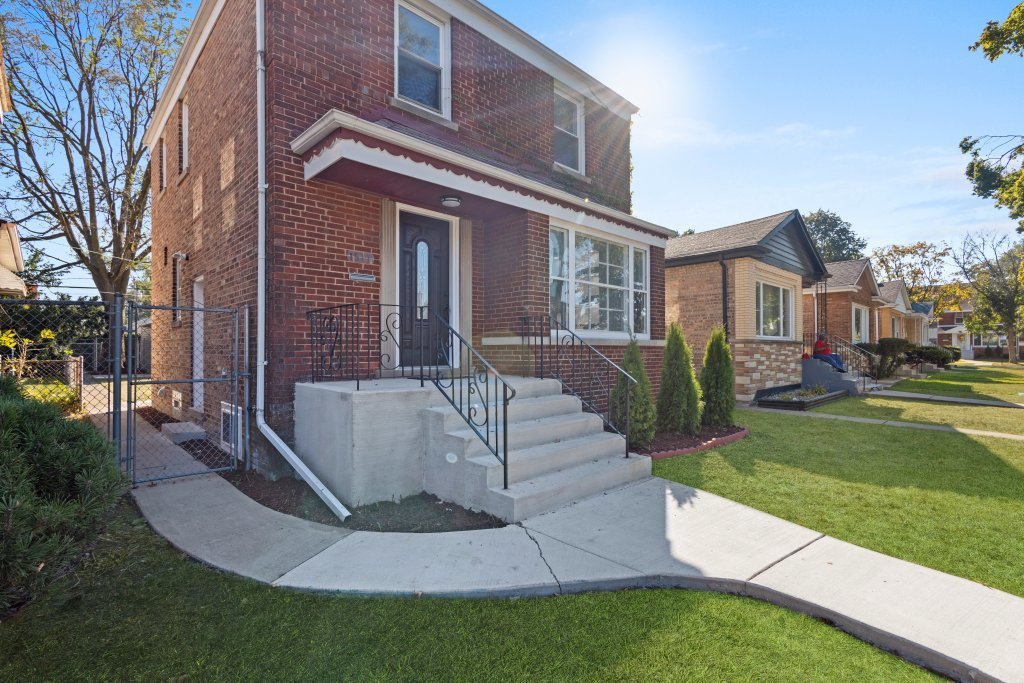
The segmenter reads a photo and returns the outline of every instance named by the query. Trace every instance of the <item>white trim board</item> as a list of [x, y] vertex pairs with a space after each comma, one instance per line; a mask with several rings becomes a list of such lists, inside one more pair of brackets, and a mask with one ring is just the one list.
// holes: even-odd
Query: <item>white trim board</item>
[[[339, 161], [347, 159], [504, 203], [650, 245], [664, 248], [668, 237], [677, 235], [675, 231], [638, 219], [623, 212], [590, 202], [571, 194], [409, 136], [366, 121], [333, 109], [291, 143], [293, 151], [298, 154], [307, 151], [329, 134], [342, 127], [357, 133], [362, 133], [494, 178], [610, 218], [606, 220], [587, 213], [566, 208], [558, 204], [481, 181], [369, 146], [355, 140], [338, 138], [304, 163], [304, 177], [308, 181]], [[611, 221], [622, 221], [665, 236], [655, 236]]]

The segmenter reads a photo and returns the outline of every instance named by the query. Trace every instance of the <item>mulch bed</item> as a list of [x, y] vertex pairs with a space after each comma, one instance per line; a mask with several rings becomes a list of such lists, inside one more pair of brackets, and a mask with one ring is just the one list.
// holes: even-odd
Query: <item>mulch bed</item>
[[314, 522], [356, 530], [390, 532], [430, 533], [506, 527], [506, 522], [486, 513], [470, 511], [458, 505], [442, 501], [435, 496], [424, 493], [404, 498], [399, 502], [382, 502], [351, 509], [352, 515], [343, 523], [326, 506], [305, 482], [290, 477], [272, 481], [254, 472], [221, 472], [223, 477], [252, 499], [268, 508]]
[[650, 456], [656, 459], [705, 450], [730, 443], [746, 436], [747, 430], [741, 426], [733, 425], [725, 427], [704, 427], [699, 435], [695, 436], [671, 433], [658, 433], [649, 448], [643, 449], [636, 449], [636, 453]]
[[151, 407], [138, 407], [135, 411], [138, 416], [142, 418], [152, 426], [158, 430], [160, 430], [163, 424], [177, 423], [180, 420], [175, 419], [156, 409]]

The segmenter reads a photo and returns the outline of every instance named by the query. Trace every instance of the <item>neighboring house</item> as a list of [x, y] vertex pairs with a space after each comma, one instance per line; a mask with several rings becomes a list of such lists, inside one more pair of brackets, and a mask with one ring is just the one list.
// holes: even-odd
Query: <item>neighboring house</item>
[[882, 301], [878, 284], [872, 271], [870, 259], [865, 258], [848, 261], [827, 263], [828, 278], [803, 291], [804, 321], [804, 334], [811, 335], [826, 333], [854, 343], [878, 342], [879, 334], [877, 312]]
[[24, 264], [20, 241], [16, 224], [0, 219], [0, 297], [25, 297], [29, 293], [25, 283], [17, 274], [24, 269]]
[[938, 344], [942, 346], [953, 346], [959, 348], [964, 359], [1003, 354], [1007, 346], [1007, 338], [999, 325], [996, 329], [983, 332], [972, 332], [966, 326], [974, 310], [970, 301], [961, 301], [955, 307], [940, 314], [937, 321], [932, 325], [932, 333], [936, 336]]
[[[152, 152], [153, 301], [160, 304], [204, 302], [206, 306], [250, 306], [256, 377], [255, 421], [271, 444], [292, 440], [296, 383], [311, 377], [309, 310], [343, 304], [420, 307], [440, 316], [500, 373], [527, 374], [534, 358], [524, 336], [524, 320], [551, 316], [614, 360], [620, 360], [630, 337], [640, 340], [650, 374], [656, 380], [664, 338], [664, 246], [674, 231], [631, 216], [630, 122], [635, 106], [475, 0], [321, 0], [277, 3], [265, 17], [256, 16], [263, 4], [240, 0], [203, 0], [145, 137]], [[212, 368], [222, 363], [210, 334], [197, 333], [186, 312], [180, 320], [154, 315], [153, 340], [177, 351], [153, 353], [154, 377], [174, 366]], [[216, 411], [217, 396], [194, 397], [183, 384], [183, 406], [194, 405], [193, 418]], [[403, 343], [421, 325], [406, 319], [396, 337]], [[265, 81], [261, 79], [258, 27], [265, 35]], [[266, 442], [258, 441], [259, 466], [268, 467]], [[260, 186], [265, 139], [266, 193]], [[424, 359], [402, 352], [406, 366]]]
[[932, 326], [932, 322], [935, 318], [935, 302], [912, 302], [912, 308], [915, 313], [924, 316], [922, 331], [921, 330], [922, 338], [921, 344], [928, 345], [937, 345], [937, 336], [935, 328]]
[[3, 125], [5, 114], [13, 111], [13, 104], [9, 87], [7, 76], [5, 71], [3, 55], [3, 46], [0, 42], [0, 125]]
[[739, 400], [752, 400], [757, 390], [801, 383], [801, 356], [803, 352], [804, 308], [799, 298], [804, 290], [826, 276], [826, 268], [798, 211], [793, 210], [723, 228], [672, 238], [666, 250], [666, 322], [679, 322], [692, 349], [699, 368], [704, 348], [713, 329], [721, 324], [726, 329], [734, 356], [736, 393]]
[[882, 302], [877, 311], [879, 336], [906, 339], [915, 344], [927, 344], [929, 316], [914, 309], [905, 284], [902, 280], [894, 280], [880, 284], [879, 290]]

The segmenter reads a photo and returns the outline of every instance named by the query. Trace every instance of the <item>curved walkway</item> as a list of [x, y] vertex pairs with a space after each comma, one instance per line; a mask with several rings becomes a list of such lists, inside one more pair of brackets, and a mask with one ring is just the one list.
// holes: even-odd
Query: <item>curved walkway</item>
[[1024, 681], [1024, 599], [962, 579], [860, 548], [706, 492], [652, 477], [504, 528], [435, 534], [374, 533], [322, 526], [273, 511], [254, 502], [220, 477], [207, 475], [137, 489], [132, 493], [149, 524], [181, 551], [212, 566], [280, 587], [347, 594], [403, 596], [492, 597], [547, 595], [641, 587], [676, 587], [710, 590], [754, 597], [822, 618], [867, 641], [938, 672], [960, 679]]

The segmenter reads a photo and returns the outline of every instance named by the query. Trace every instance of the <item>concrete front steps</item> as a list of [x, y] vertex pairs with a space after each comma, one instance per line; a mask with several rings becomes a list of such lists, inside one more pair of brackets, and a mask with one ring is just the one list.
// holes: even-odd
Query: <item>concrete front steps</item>
[[[424, 409], [428, 445], [425, 489], [439, 497], [473, 509], [485, 511], [509, 522], [515, 522], [536, 515], [651, 475], [650, 458], [633, 454], [626, 459], [624, 438], [605, 431], [600, 417], [583, 411], [581, 402], [577, 398], [563, 394], [559, 381], [511, 377], [510, 382], [517, 392], [508, 409], [508, 441], [509, 489], [503, 489], [503, 466], [460, 415], [450, 405]], [[493, 442], [502, 442], [506, 425], [498, 416], [490, 421], [489, 434]]]

